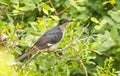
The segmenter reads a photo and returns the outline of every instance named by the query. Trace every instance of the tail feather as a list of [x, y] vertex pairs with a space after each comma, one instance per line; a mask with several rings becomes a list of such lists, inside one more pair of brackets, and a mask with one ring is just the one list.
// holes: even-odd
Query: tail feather
[[24, 54], [18, 58], [17, 57], [16, 62], [20, 61], [29, 56], [28, 55], [26, 52], [25, 54]]
[[37, 51], [38, 50], [39, 50], [36, 46], [32, 46], [34, 47], [31, 47], [29, 51], [22, 55], [18, 58], [17, 57], [16, 62], [20, 61], [27, 57], [31, 54]]

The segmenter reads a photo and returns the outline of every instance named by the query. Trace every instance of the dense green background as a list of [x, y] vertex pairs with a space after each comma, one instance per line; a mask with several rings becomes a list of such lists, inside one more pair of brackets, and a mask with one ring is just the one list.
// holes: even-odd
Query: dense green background
[[[117, 76], [120, 72], [120, 0], [0, 0], [0, 40], [1, 38], [0, 45], [0, 76], [87, 76], [88, 72], [88, 76]], [[22, 73], [20, 69], [25, 63], [28, 59], [26, 59], [20, 63], [14, 64], [13, 61], [23, 53], [27, 51], [47, 29], [49, 29], [56, 25], [60, 19], [65, 18], [66, 18], [75, 20], [73, 21], [75, 22], [70, 23], [65, 34], [64, 38], [61, 42], [56, 48], [57, 49], [64, 49], [66, 46], [71, 45], [70, 47], [58, 53], [60, 57], [56, 56], [56, 54], [52, 52], [51, 53], [43, 52], [40, 54], [28, 64], [28, 68], [27, 66]], [[8, 37], [8, 39], [7, 43], [2, 42], [2, 38], [5, 33]], [[79, 41], [73, 44], [71, 43], [76, 41], [78, 40]], [[87, 73], [84, 72], [86, 71]]]

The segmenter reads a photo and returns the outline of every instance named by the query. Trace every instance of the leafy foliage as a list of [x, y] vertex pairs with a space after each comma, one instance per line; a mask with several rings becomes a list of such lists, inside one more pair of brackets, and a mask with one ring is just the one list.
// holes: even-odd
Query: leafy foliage
[[[119, 63], [120, 61], [120, 9], [120, 5], [119, 7], [120, 1], [118, 0], [1, 0], [0, 3], [0, 76], [55, 76], [81, 76], [79, 75], [87, 76], [85, 72], [86, 70], [89, 76], [115, 76], [119, 75], [120, 67]], [[54, 48], [58, 49], [62, 49], [71, 44], [75, 41], [79, 40], [79, 41], [72, 45], [67, 49], [63, 50], [64, 51], [57, 53], [61, 56], [59, 57], [55, 55], [57, 54], [53, 53], [41, 52], [37, 57], [30, 62], [28, 67], [26, 67], [22, 73], [19, 69], [24, 65], [27, 60], [26, 58], [22, 63], [14, 64], [13, 61], [20, 55], [28, 50], [46, 30], [51, 28], [58, 23], [58, 21], [63, 18], [74, 19], [74, 23], [73, 21], [67, 28], [64, 39], [59, 43], [60, 44]], [[8, 39], [7, 43], [4, 43], [2, 38], [3, 34], [7, 35]]]

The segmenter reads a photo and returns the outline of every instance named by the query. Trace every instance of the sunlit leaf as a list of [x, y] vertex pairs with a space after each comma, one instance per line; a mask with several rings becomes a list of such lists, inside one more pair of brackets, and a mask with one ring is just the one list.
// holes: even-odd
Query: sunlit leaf
[[109, 0], [109, 1], [113, 6], [116, 2], [116, 0]]
[[51, 17], [55, 20], [59, 20], [59, 18], [60, 17], [56, 16], [51, 15]]
[[116, 11], [111, 11], [113, 10], [109, 11], [108, 12], [108, 13], [112, 18], [114, 21], [119, 23], [120, 21], [120, 15], [119, 17], [120, 10]]
[[96, 23], [100, 23], [99, 22], [95, 17], [92, 17], [91, 20], [92, 21]]
[[110, 31], [112, 39], [115, 40], [117, 39], [119, 35], [118, 32], [117, 28], [116, 27], [112, 27], [114, 28], [111, 28], [111, 33]]
[[43, 8], [43, 12], [47, 15], [48, 15], [48, 10], [47, 10]]

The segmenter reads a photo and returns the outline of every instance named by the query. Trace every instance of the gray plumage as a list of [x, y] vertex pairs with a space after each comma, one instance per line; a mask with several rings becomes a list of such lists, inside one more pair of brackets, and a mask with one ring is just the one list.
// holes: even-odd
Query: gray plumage
[[[49, 47], [51, 47], [46, 44], [50, 43], [48, 44], [55, 44], [59, 42], [62, 38], [63, 34], [59, 27], [57, 26], [55, 26], [55, 27], [47, 31], [38, 41], [38, 42], [35, 43], [36, 47], [42, 47], [45, 46], [44, 48]], [[40, 42], [39, 43], [39, 41], [40, 41]], [[40, 49], [41, 48], [39, 48], [39, 49]]]
[[61, 40], [63, 37], [64, 33], [66, 29], [66, 25], [70, 22], [71, 22], [71, 20], [63, 19], [59, 21], [58, 25], [47, 31], [42, 35], [34, 45], [30, 48], [28, 52], [19, 57], [16, 61], [20, 61], [31, 54], [32, 53], [37, 51], [40, 50], [51, 47], [52, 46], [56, 44], [61, 41]]

